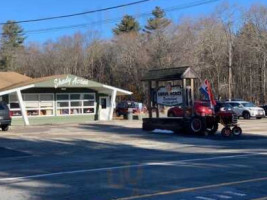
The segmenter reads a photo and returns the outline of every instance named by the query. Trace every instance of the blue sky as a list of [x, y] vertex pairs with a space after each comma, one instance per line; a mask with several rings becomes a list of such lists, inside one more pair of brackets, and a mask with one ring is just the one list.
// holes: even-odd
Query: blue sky
[[[53, 27], [77, 25], [78, 24], [88, 24], [88, 26], [84, 27], [65, 29], [35, 33], [27, 33], [27, 42], [44, 42], [47, 40], [54, 40], [63, 35], [70, 35], [78, 31], [83, 32], [89, 30], [98, 32], [102, 38], [108, 38], [112, 37], [112, 29], [122, 16], [126, 14], [135, 15], [143, 13], [150, 13], [156, 6], [160, 6], [162, 8], [178, 7], [189, 3], [198, 1], [200, 0], [152, 0], [152, 1], [124, 8], [98, 13], [62, 19], [47, 21], [29, 23], [25, 24], [21, 24], [25, 31], [44, 29]], [[1, 2], [0, 13], [0, 21], [4, 22], [8, 20], [23, 20], [47, 17], [70, 14], [108, 7], [136, 1], [138, 0], [14, 0], [4, 1]], [[212, 12], [214, 8], [221, 4], [225, 0], [219, 0], [215, 2], [199, 6], [180, 10], [171, 11], [166, 13], [167, 17], [172, 19], [174, 22], [178, 22], [179, 18], [186, 16], [191, 16], [195, 17]], [[247, 7], [254, 3], [259, 2], [267, 5], [267, 0], [228, 0], [232, 3], [237, 3], [242, 6]], [[110, 23], [100, 23], [92, 24], [94, 21], [112, 20]], [[141, 24], [144, 24], [145, 20], [150, 16], [138, 18]]]

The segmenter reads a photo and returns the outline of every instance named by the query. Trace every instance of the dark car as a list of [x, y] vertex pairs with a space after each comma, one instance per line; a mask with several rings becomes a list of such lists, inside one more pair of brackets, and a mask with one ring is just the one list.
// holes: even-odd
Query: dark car
[[267, 115], [267, 105], [262, 105], [264, 106], [259, 106], [264, 109], [266, 117]]
[[225, 110], [226, 111], [234, 111], [232, 106], [227, 102], [224, 102], [216, 101], [215, 111], [216, 113], [220, 111], [221, 111], [221, 109]]
[[124, 115], [122, 116], [126, 116], [128, 112], [128, 109], [131, 108], [133, 113], [137, 113], [146, 112], [146, 108], [144, 107], [142, 103], [140, 103], [132, 101], [123, 101], [119, 103], [118, 103], [116, 107], [115, 112], [118, 117]]
[[0, 102], [0, 126], [3, 132], [4, 131], [8, 131], [9, 127], [11, 124], [11, 118], [9, 109], [6, 103], [4, 102]]

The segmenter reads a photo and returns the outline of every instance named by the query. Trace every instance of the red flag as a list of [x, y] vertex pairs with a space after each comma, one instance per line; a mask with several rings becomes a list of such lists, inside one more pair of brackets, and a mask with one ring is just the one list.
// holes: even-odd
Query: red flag
[[207, 81], [207, 86], [209, 97], [209, 99], [212, 105], [215, 106], [216, 104], [216, 100], [215, 102], [214, 96], [212, 92], [211, 83], [210, 85], [209, 81]]

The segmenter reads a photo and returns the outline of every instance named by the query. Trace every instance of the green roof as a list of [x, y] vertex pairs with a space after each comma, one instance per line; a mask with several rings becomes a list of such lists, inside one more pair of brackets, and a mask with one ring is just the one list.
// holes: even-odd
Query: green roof
[[166, 81], [175, 80], [190, 79], [194, 79], [198, 78], [197, 74], [191, 67], [187, 66], [181, 66], [183, 67], [168, 68], [162, 69], [158, 69], [150, 70], [143, 76], [142, 81]]

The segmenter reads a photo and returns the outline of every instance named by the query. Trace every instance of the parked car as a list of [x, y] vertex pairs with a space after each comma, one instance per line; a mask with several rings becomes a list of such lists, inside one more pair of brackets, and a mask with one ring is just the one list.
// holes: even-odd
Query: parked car
[[128, 112], [128, 109], [131, 108], [134, 114], [135, 113], [139, 113], [146, 112], [146, 108], [142, 103], [131, 101], [121, 101], [123, 102], [119, 102], [116, 107], [115, 112], [118, 117], [124, 115], [122, 116], [126, 116]]
[[[210, 103], [206, 101], [195, 101], [194, 104], [194, 111], [196, 115], [203, 116], [208, 116], [213, 114], [213, 111], [210, 106]], [[178, 107], [173, 107], [168, 110], [168, 117], [183, 117], [184, 115], [184, 111], [182, 107], [180, 106]]]
[[10, 111], [6, 103], [4, 102], [0, 102], [0, 126], [3, 132], [4, 131], [8, 131], [9, 127], [11, 124], [11, 120]]
[[264, 109], [266, 117], [267, 115], [267, 105], [262, 105], [264, 106], [259, 106]]
[[238, 116], [239, 117], [243, 117], [245, 119], [250, 119], [251, 117], [255, 117], [256, 119], [260, 119], [264, 117], [265, 117], [265, 112], [263, 108], [258, 107], [252, 103], [251, 102], [243, 101], [229, 101], [226, 103], [228, 103], [233, 107], [234, 111]]
[[232, 106], [227, 102], [216, 101], [215, 111], [216, 113], [220, 111], [233, 111], [234, 113], [234, 110]]
[[[196, 115], [203, 116], [212, 115], [213, 112], [210, 105], [210, 102], [201, 100], [203, 101], [195, 101], [194, 106], [194, 110]], [[224, 102], [216, 101], [216, 105], [214, 108], [215, 113], [217, 113], [221, 111], [234, 111], [233, 107], [227, 102]], [[168, 117], [183, 117], [184, 113], [182, 107], [173, 107], [169, 109], [168, 113]]]

